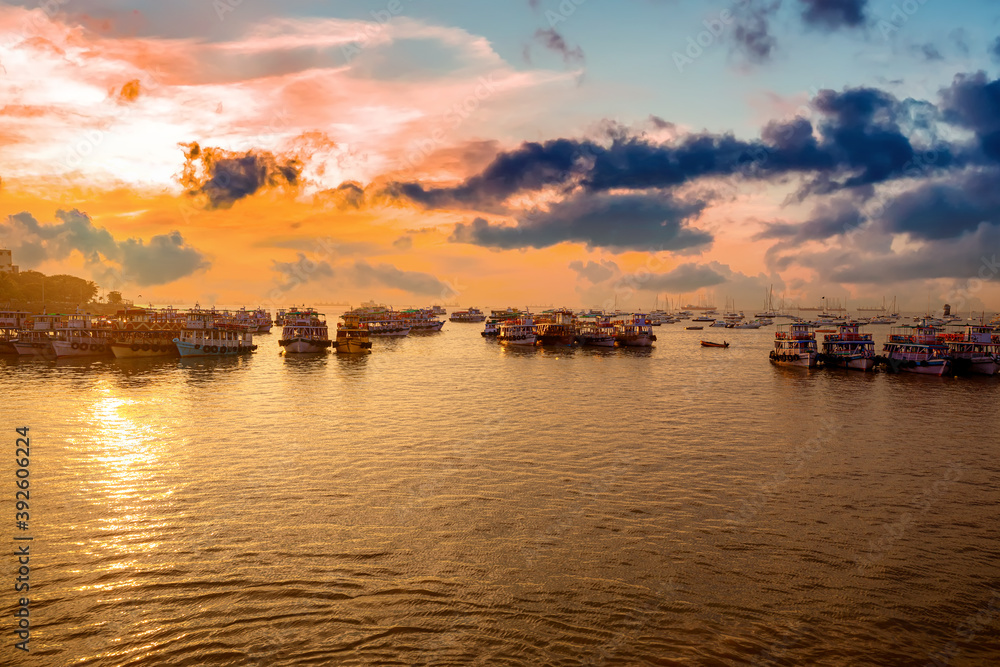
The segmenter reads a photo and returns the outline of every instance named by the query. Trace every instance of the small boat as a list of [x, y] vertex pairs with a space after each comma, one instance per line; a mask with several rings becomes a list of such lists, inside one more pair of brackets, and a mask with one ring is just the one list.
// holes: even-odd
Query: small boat
[[687, 329], [685, 330], [703, 330], [703, 327], [701, 326], [690, 326], [685, 328]]
[[701, 347], [725, 348], [729, 348], [729, 343], [725, 341], [723, 343], [719, 343], [707, 341], [701, 341]]
[[372, 350], [372, 345], [367, 327], [362, 325], [357, 315], [347, 314], [340, 316], [346, 321], [342, 324], [338, 324], [337, 332], [333, 347], [338, 354], [370, 354]]
[[281, 338], [278, 342], [279, 346], [284, 348], [286, 354], [293, 353], [321, 353], [332, 347], [333, 343], [329, 337], [328, 326], [324, 315], [311, 308], [294, 309], [286, 313]]

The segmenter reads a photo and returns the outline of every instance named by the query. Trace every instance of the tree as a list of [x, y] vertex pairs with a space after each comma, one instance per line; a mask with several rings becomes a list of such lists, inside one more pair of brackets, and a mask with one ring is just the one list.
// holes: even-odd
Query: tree
[[107, 303], [111, 305], [120, 305], [124, 302], [121, 293], [118, 291], [112, 291], [107, 294]]

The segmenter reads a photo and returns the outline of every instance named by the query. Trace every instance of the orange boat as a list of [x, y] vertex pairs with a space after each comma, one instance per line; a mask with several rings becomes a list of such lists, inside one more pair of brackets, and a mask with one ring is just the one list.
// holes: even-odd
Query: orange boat
[[709, 347], [728, 348], [730, 343], [724, 341], [723, 343], [719, 343], [706, 341], [701, 341], [701, 346], [705, 347]]

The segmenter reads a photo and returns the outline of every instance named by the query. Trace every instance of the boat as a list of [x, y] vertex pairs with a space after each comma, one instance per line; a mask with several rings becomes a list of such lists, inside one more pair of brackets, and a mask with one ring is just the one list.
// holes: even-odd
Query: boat
[[833, 334], [837, 333], [837, 329], [816, 329], [815, 332], [818, 333], [829, 334]]
[[356, 315], [344, 314], [344, 323], [338, 324], [334, 348], [338, 354], [371, 354], [372, 346], [368, 330]]
[[703, 330], [703, 327], [701, 326], [690, 326], [685, 328], [687, 329], [685, 330]]
[[504, 310], [492, 310], [490, 316], [485, 322], [484, 331], [480, 333], [484, 337], [496, 337], [499, 332], [499, 324], [507, 320], [531, 315], [527, 312], [523, 312], [516, 308], [509, 307]]
[[21, 329], [25, 327], [31, 313], [25, 311], [20, 311], [12, 310], [10, 311], [0, 311], [0, 355], [14, 355], [18, 354], [14, 344]]
[[447, 313], [445, 308], [439, 305], [433, 305], [428, 309], [423, 309], [428, 311], [435, 315], [446, 315]]
[[302, 353], [321, 353], [329, 349], [333, 344], [329, 337], [328, 326], [324, 315], [311, 308], [295, 309], [286, 312], [279, 346], [284, 348], [285, 354]]
[[486, 315], [480, 310], [476, 308], [470, 308], [466, 310], [454, 311], [449, 318], [451, 322], [469, 323], [476, 323], [486, 321]]
[[537, 335], [537, 328], [531, 316], [512, 318], [499, 323], [498, 328], [497, 339], [501, 344], [519, 346], [535, 346], [538, 340]]
[[626, 347], [652, 347], [653, 342], [657, 340], [656, 336], [652, 333], [652, 328], [647, 319], [646, 315], [642, 313], [635, 313], [620, 321], [615, 323], [616, 334], [615, 338], [618, 345]]
[[875, 356], [874, 343], [872, 334], [859, 333], [859, 323], [847, 323], [840, 326], [836, 332], [825, 336], [822, 347], [823, 351], [822, 361], [824, 365], [866, 371], [871, 370], [875, 364]]
[[789, 325], [781, 325], [775, 335], [774, 349], [769, 354], [771, 362], [780, 365], [798, 366], [812, 368], [818, 364], [818, 354], [815, 334], [810, 331], [807, 323], [794, 323]]
[[113, 340], [113, 330], [108, 322], [95, 322], [93, 316], [89, 314], [76, 313], [68, 315], [61, 326], [57, 327], [55, 337], [49, 342], [56, 358], [85, 357], [111, 355], [111, 344]]
[[908, 372], [941, 376], [947, 374], [951, 367], [951, 363], [948, 357], [948, 347], [938, 340], [936, 328], [924, 322], [919, 325], [899, 327], [892, 329], [888, 340], [883, 347], [883, 352], [891, 369]]
[[722, 348], [729, 348], [729, 343], [725, 341], [721, 343], [706, 341], [701, 341], [701, 347]]
[[615, 347], [615, 327], [609, 320], [605, 319], [592, 322], [587, 322], [579, 326], [577, 337], [577, 342], [582, 346], [605, 347]]
[[243, 322], [239, 322], [213, 309], [205, 310], [197, 307], [186, 312], [184, 327], [173, 341], [181, 357], [226, 356], [242, 355], [254, 352], [258, 347], [253, 344], [251, 327]]
[[953, 369], [958, 372], [986, 375], [995, 375], [1000, 367], [1000, 345], [993, 342], [992, 327], [983, 325], [966, 325], [964, 333], [939, 334], [937, 339], [946, 345], [952, 362]]
[[255, 333], [270, 333], [273, 325], [273, 321], [269, 312], [265, 309], [260, 307], [253, 312], [253, 319], [257, 326]]
[[175, 356], [179, 354], [173, 339], [180, 334], [184, 326], [184, 318], [173, 308], [161, 309], [128, 307], [117, 312], [113, 327], [113, 339], [109, 347], [116, 358], [138, 358]]
[[537, 333], [538, 343], [543, 346], [573, 346], [576, 342], [576, 330], [572, 311], [566, 310], [558, 310], [550, 314], [547, 321], [537, 324]]
[[41, 356], [50, 357], [55, 356], [50, 345], [55, 335], [55, 330], [63, 320], [63, 315], [44, 314], [31, 316], [25, 322], [25, 328], [18, 332], [17, 339], [11, 341], [19, 356]]

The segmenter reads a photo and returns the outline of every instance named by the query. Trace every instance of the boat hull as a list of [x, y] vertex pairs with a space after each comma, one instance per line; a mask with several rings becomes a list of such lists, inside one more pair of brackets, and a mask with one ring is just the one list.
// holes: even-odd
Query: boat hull
[[240, 346], [232, 346], [232, 347], [213, 345], [203, 345], [186, 342], [179, 339], [173, 340], [181, 357], [235, 356], [248, 353], [253, 349]]
[[818, 356], [816, 352], [810, 352], [794, 354], [786, 354], [782, 355], [776, 354], [772, 351], [770, 359], [772, 363], [782, 366], [804, 367], [813, 368], [817, 366], [818, 360]]
[[111, 354], [111, 350], [106, 342], [101, 341], [86, 343], [54, 340], [50, 343], [56, 358], [84, 357], [105, 356]]
[[172, 342], [161, 342], [156, 344], [146, 344], [147, 349], [143, 349], [144, 345], [120, 343], [111, 343], [110, 348], [115, 357], [120, 359], [143, 358], [169, 357], [178, 355], [177, 345]]
[[293, 354], [310, 353], [322, 353], [329, 349], [332, 345], [332, 341], [326, 340], [315, 340], [293, 339], [286, 341], [282, 341], [283, 346], [286, 354], [293, 353]]
[[508, 338], [498, 337], [499, 342], [505, 345], [529, 347], [527, 346], [533, 346], [537, 344], [537, 336], [533, 335], [526, 336], [515, 338]]
[[581, 345], [591, 347], [608, 347], [612, 348], [615, 347], [615, 341], [613, 336], [604, 336], [600, 337], [585, 337], [580, 340]]
[[23, 356], [38, 356], [53, 357], [54, 353], [49, 342], [42, 343], [36, 342], [14, 342], [13, 345], [18, 355]]
[[16, 355], [17, 351], [15, 347], [13, 342], [9, 341], [0, 341], [0, 355]]
[[948, 360], [934, 359], [918, 361], [894, 358], [890, 355], [889, 362], [893, 368], [902, 372], [942, 376], [948, 373], [951, 365]]
[[350, 339], [339, 341], [335, 345], [337, 354], [366, 354], [371, 353], [371, 349], [372, 345], [370, 341], [354, 340]]
[[847, 357], [827, 356], [824, 361], [825, 365], [833, 367], [850, 369], [854, 370], [869, 371], [875, 366], [875, 359], [872, 357]]
[[552, 335], [542, 334], [538, 336], [538, 343], [543, 346], [572, 346], [575, 342], [575, 337], [573, 334], [557, 335]]
[[637, 336], [628, 336], [615, 338], [618, 345], [624, 347], [652, 347], [656, 336], [642, 335]]

